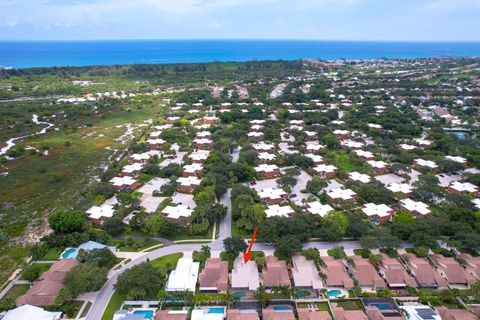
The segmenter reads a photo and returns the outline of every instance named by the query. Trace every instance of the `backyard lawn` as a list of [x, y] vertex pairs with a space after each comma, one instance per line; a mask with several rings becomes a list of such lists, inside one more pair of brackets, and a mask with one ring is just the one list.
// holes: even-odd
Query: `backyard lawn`
[[183, 253], [175, 253], [173, 254], [167, 255], [157, 259], [151, 261], [151, 264], [155, 267], [159, 269], [165, 269], [167, 264], [170, 263], [170, 264], [173, 269], [176, 268], [177, 263], [179, 259], [183, 257]]

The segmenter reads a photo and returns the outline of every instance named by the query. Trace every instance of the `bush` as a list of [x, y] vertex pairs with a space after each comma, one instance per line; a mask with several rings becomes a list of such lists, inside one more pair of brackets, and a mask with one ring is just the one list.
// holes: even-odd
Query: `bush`
[[40, 276], [40, 275], [43, 270], [42, 266], [39, 264], [34, 264], [30, 265], [26, 268], [25, 269], [22, 275], [22, 278], [25, 280], [32, 282], [37, 281]]

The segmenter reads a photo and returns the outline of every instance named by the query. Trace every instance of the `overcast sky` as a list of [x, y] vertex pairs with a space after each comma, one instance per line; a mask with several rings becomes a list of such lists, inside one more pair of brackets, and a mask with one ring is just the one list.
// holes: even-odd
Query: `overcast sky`
[[429, 40], [480, 41], [480, 0], [0, 0], [0, 40], [31, 39], [35, 40], [58, 39], [78, 40], [83, 39], [307, 39], [330, 40], [369, 40], [416, 41]]

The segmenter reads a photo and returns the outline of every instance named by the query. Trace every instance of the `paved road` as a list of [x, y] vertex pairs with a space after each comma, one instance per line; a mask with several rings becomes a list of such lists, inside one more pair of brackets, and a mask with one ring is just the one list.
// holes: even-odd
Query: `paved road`
[[228, 189], [226, 194], [220, 199], [220, 203], [222, 203], [226, 208], [227, 206], [227, 213], [226, 217], [222, 220], [219, 226], [219, 239], [224, 239], [231, 236], [231, 224], [232, 220], [231, 201], [231, 189]]

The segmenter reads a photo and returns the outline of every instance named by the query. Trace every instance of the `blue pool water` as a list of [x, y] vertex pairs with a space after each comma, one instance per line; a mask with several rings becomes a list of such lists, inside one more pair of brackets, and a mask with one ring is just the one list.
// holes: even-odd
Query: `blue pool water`
[[218, 307], [212, 307], [214, 308], [209, 308], [208, 313], [217, 314], [223, 314], [224, 312], [224, 308]]
[[142, 315], [143, 315], [145, 319], [152, 319], [154, 315], [154, 311], [150, 310], [137, 310], [133, 312], [133, 314]]
[[130, 64], [183, 63], [221, 61], [240, 61], [263, 60], [293, 60], [306, 58], [315, 59], [372, 59], [384, 57], [389, 58], [410, 58], [456, 56], [480, 56], [480, 42], [394, 42], [326, 41], [261, 40], [124, 40], [116, 41], [0, 41], [0, 67], [28, 68], [33, 67]]
[[246, 296], [246, 293], [241, 291], [233, 293], [233, 295], [239, 298], [240, 299]]
[[392, 306], [391, 306], [388, 304], [376, 303], [372, 303], [374, 304], [370, 304], [380, 310], [393, 310]]
[[287, 306], [274, 306], [271, 308], [275, 311], [281, 311], [279, 312], [287, 311], [291, 311], [291, 308]]
[[331, 290], [327, 292], [328, 297], [334, 298], [335, 297], [342, 295], [342, 292], [339, 290]]
[[61, 259], [67, 259], [73, 254], [77, 251], [76, 250], [75, 248], [70, 248], [68, 249], [63, 253], [61, 257], [63, 258]]

